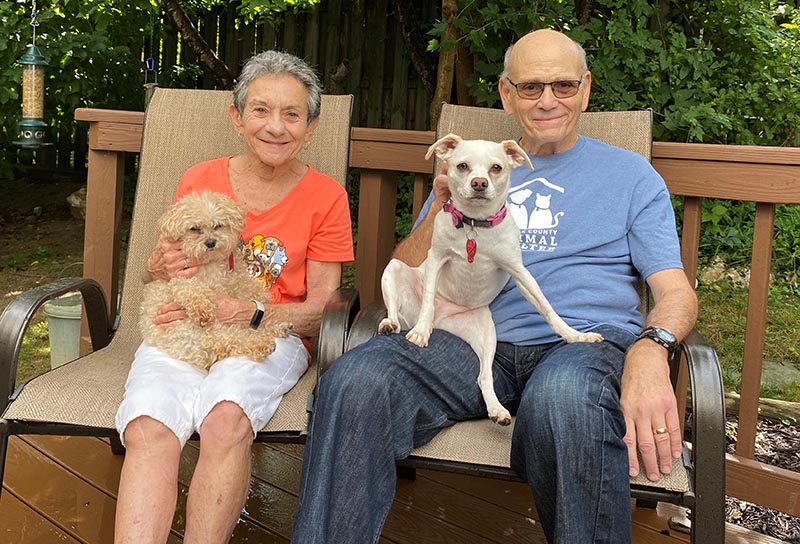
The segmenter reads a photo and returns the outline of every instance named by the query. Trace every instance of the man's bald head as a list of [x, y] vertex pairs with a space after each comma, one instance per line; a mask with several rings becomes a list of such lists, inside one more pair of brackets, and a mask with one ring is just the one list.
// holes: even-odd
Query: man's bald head
[[507, 49], [504, 60], [504, 69], [500, 77], [509, 77], [512, 63], [521, 55], [531, 50], [557, 50], [570, 55], [574, 54], [576, 62], [578, 62], [580, 71], [584, 72], [588, 70], [585, 51], [581, 45], [564, 34], [555, 30], [547, 29], [541, 29], [530, 32], [521, 38]]

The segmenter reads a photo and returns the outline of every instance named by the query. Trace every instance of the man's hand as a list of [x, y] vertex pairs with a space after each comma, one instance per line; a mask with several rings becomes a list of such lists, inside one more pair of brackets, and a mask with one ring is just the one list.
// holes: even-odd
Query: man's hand
[[433, 182], [433, 189], [434, 197], [425, 216], [417, 226], [395, 249], [392, 256], [412, 267], [420, 266], [426, 257], [431, 244], [434, 225], [436, 215], [442, 210], [443, 203], [451, 198], [450, 192], [447, 181], [447, 163], [443, 162], [440, 170]]
[[440, 203], [445, 202], [450, 199], [451, 195], [448, 184], [447, 169], [447, 162], [443, 160], [441, 169], [434, 179], [432, 188], [435, 195], [435, 200]]
[[627, 444], [631, 477], [638, 475], [641, 469], [638, 462], [637, 449], [641, 452], [645, 473], [650, 481], [656, 481], [660, 478], [659, 467], [661, 473], [667, 474], [671, 472], [673, 458], [680, 458], [682, 450], [681, 430], [674, 393], [670, 380], [666, 349], [649, 340], [639, 340], [631, 346], [626, 356], [622, 380], [621, 405], [626, 423], [626, 434], [623, 441]]

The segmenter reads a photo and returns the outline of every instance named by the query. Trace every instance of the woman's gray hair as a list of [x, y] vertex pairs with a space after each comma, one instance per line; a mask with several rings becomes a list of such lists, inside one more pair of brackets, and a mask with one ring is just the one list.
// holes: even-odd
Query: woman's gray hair
[[[573, 39], [570, 38], [580, 56], [581, 66], [581, 72], [585, 73], [588, 69], [586, 57], [586, 53], [582, 45]], [[506, 50], [504, 58], [504, 66], [500, 78], [507, 78], [508, 76], [510, 65], [510, 60], [513, 48], [515, 44], [511, 44]]]
[[250, 84], [260, 77], [272, 74], [286, 74], [294, 77], [305, 86], [308, 97], [308, 123], [320, 115], [322, 85], [315, 71], [303, 60], [291, 54], [285, 52], [270, 50], [253, 56], [244, 65], [233, 91], [233, 103], [239, 113], [243, 114], [248, 89]]

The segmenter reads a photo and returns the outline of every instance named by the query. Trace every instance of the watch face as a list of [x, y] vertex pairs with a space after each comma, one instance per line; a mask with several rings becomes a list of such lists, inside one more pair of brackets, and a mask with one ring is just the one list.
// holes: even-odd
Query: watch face
[[676, 342], [676, 338], [670, 332], [663, 329], [658, 328], [654, 328], [654, 332], [662, 339], [667, 342], [672, 343]]

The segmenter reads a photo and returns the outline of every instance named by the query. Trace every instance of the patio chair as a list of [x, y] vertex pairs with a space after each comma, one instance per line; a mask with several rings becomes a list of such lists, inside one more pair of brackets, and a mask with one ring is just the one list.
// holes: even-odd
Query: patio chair
[[[126, 377], [140, 338], [137, 324], [146, 260], [157, 239], [157, 219], [172, 201], [178, 180], [188, 167], [204, 160], [241, 152], [244, 148], [231, 124], [227, 111], [232, 99], [229, 91], [157, 89], [146, 110], [139, 172], [124, 282], [116, 325], [109, 324], [104, 292], [93, 279], [67, 278], [31, 290], [17, 297], [0, 316], [0, 443], [0, 481], [4, 468], [9, 435], [28, 434], [82, 435], [110, 437], [114, 453], [123, 453], [113, 420], [122, 398]], [[14, 389], [17, 364], [23, 334], [36, 310], [48, 300], [77, 289], [82, 293], [93, 349], [92, 353], [41, 375]], [[300, 158], [345, 185], [348, 170], [352, 95], [323, 95], [319, 127]], [[283, 400], [274, 416], [255, 439], [261, 441], [303, 442], [307, 421], [306, 399], [316, 383], [316, 370], [312, 367]], [[338, 315], [348, 319], [356, 299], [352, 290], [339, 290], [328, 305], [340, 310], [325, 322], [340, 329], [346, 325], [335, 321]], [[335, 342], [336, 335], [326, 334], [333, 343], [320, 342], [317, 352], [321, 360], [342, 352], [343, 337]]]
[[[691, 509], [691, 542], [706, 544], [724, 542], [724, 445], [724, 399], [719, 365], [715, 352], [696, 331], [682, 343], [682, 355], [672, 362], [671, 375], [673, 383], [677, 388], [679, 367], [684, 360], [688, 366], [691, 389], [691, 448], [684, 447], [684, 456], [674, 463], [672, 473], [657, 482], [650, 482], [643, 474], [631, 479], [631, 493], [640, 505], [652, 506], [658, 501], [676, 504]], [[513, 425], [502, 427], [487, 419], [461, 422], [444, 430], [425, 446], [414, 450], [408, 458], [398, 463], [400, 474], [412, 478], [414, 468], [427, 468], [500, 478], [520, 480], [510, 468], [510, 450]], [[578, 128], [581, 133], [636, 152], [651, 160], [651, 111], [617, 112], [585, 113], [581, 116]], [[518, 137], [519, 129], [514, 119], [498, 110], [444, 104], [437, 131], [437, 138], [452, 132], [466, 139], [477, 138], [497, 141]], [[374, 335], [379, 321], [387, 314], [381, 301], [369, 305], [358, 313], [351, 328], [347, 333], [346, 350], [358, 345]], [[648, 296], [643, 286], [642, 311], [647, 312]], [[685, 524], [679, 525], [675, 519], [672, 528], [687, 531]], [[438, 161], [433, 172], [438, 172]]]

